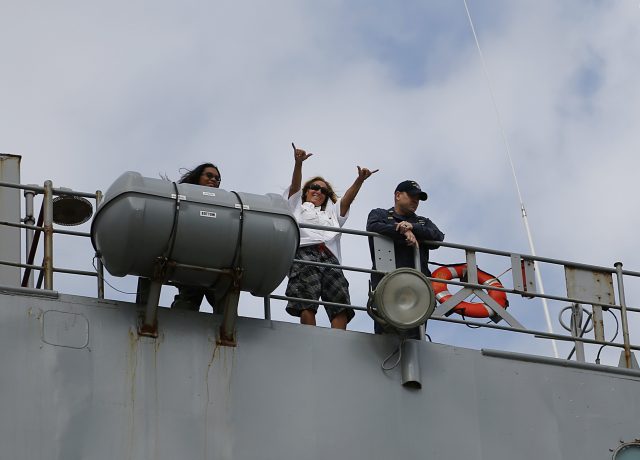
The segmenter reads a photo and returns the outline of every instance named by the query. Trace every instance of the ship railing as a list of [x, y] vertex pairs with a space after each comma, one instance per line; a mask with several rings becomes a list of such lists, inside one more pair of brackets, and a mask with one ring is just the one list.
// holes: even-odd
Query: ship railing
[[[615, 263], [613, 268], [516, 253], [448, 242], [425, 242], [420, 243], [437, 245], [441, 249], [431, 254], [440, 257], [444, 251], [452, 251], [458, 260], [463, 259], [467, 266], [468, 280], [436, 280], [447, 285], [457, 286], [474, 296], [486, 291], [503, 291], [512, 296], [543, 299], [568, 304], [561, 310], [568, 312], [570, 317], [568, 326], [560, 317], [559, 323], [569, 331], [568, 335], [524, 326], [512, 310], [491, 306], [496, 314], [491, 321], [471, 320], [465, 317], [458, 318], [449, 316], [454, 312], [452, 306], [439, 305], [430, 320], [464, 325], [470, 327], [514, 332], [553, 341], [573, 342], [573, 348], [567, 357], [585, 363], [584, 345], [589, 344], [623, 349], [619, 365], [629, 368], [637, 366], [632, 352], [640, 350], [640, 346], [631, 344], [628, 313], [640, 313], [640, 308], [627, 307], [625, 295], [625, 276], [640, 281], [640, 272], [623, 269], [620, 262]], [[93, 199], [96, 209], [102, 199], [102, 192], [88, 193], [62, 188], [53, 188], [51, 181], [46, 181], [43, 187], [0, 182], [0, 186], [24, 191], [24, 217], [18, 222], [0, 221], [1, 226], [16, 227], [25, 230], [25, 263], [0, 259], [0, 264], [22, 268], [21, 287], [34, 288], [32, 272], [39, 272], [35, 289], [54, 290], [54, 273], [88, 276], [97, 278], [97, 298], [104, 298], [104, 279], [103, 268], [99, 258], [95, 257], [94, 272], [54, 266], [54, 234], [60, 234], [89, 239], [91, 233], [74, 231], [54, 227], [54, 197], [76, 197]], [[478, 256], [495, 257], [506, 262], [511, 275], [509, 283], [505, 282], [503, 275], [499, 275], [503, 287], [477, 284]], [[549, 294], [537, 287], [535, 280], [540, 274], [539, 263], [564, 270], [566, 295]], [[350, 308], [367, 312], [367, 306], [344, 304], [272, 294], [264, 298], [264, 318], [271, 319], [271, 301], [293, 301]], [[605, 340], [603, 311], [616, 312], [620, 320], [623, 341]], [[345, 228], [338, 229], [312, 225], [301, 225], [301, 227], [320, 229], [369, 238], [391, 244], [390, 240], [375, 233]], [[389, 270], [376, 270], [353, 266], [294, 260], [294, 263], [342, 268], [345, 272], [385, 275]], [[43, 197], [37, 222], [34, 216], [34, 198], [37, 194]], [[34, 264], [41, 236], [43, 240], [42, 265]], [[593, 339], [584, 336], [593, 328]], [[431, 261], [432, 266], [446, 265]], [[590, 305], [592, 310], [588, 311], [582, 305]]]
[[[57, 198], [84, 199], [88, 198], [93, 200], [97, 209], [102, 199], [102, 192], [98, 190], [94, 193], [76, 191], [66, 188], [54, 188], [51, 180], [46, 180], [42, 187], [35, 185], [27, 185], [4, 182], [0, 182], [0, 187], [22, 190], [24, 195], [24, 217], [18, 222], [0, 221], [1, 226], [25, 229], [25, 263], [0, 259], [0, 265], [18, 267], [23, 269], [20, 286], [24, 288], [30, 288], [50, 290], [54, 289], [54, 273], [61, 273], [93, 277], [97, 278], [97, 298], [104, 298], [104, 273], [102, 264], [99, 258], [95, 258], [95, 271], [90, 271], [58, 267], [54, 266], [54, 234], [58, 234], [84, 238], [91, 238], [91, 233], [63, 229], [54, 227], [55, 222], [54, 213], [54, 202]], [[42, 195], [42, 200], [37, 222], [34, 213], [34, 203], [36, 195]], [[41, 236], [43, 241], [41, 265], [34, 264], [38, 253]], [[33, 272], [38, 272], [38, 280], [34, 283]], [[91, 214], [84, 216], [84, 221], [88, 220]], [[76, 225], [68, 222], [62, 225]]]
[[[616, 262], [613, 268], [539, 256], [535, 256], [449, 242], [423, 241], [419, 243], [440, 248], [437, 252], [431, 251], [431, 258], [444, 250], [458, 254], [457, 259], [463, 258], [468, 275], [466, 280], [443, 279], [430, 277], [432, 281], [460, 287], [458, 300], [463, 300], [465, 293], [476, 295], [486, 291], [500, 291], [527, 299], [541, 299], [547, 316], [546, 300], [568, 304], [560, 311], [558, 323], [568, 331], [569, 335], [524, 327], [515, 315], [495, 304], [490, 305], [495, 314], [490, 321], [470, 320], [463, 316], [459, 318], [449, 317], [454, 311], [457, 300], [452, 298], [454, 304], [438, 306], [429, 320], [459, 324], [475, 328], [482, 328], [513, 332], [553, 341], [555, 350], [555, 341], [572, 342], [573, 346], [567, 357], [571, 360], [574, 355], [577, 362], [586, 362], [584, 345], [588, 344], [622, 349], [619, 367], [639, 368], [632, 351], [640, 351], [640, 346], [631, 344], [628, 313], [640, 313], [640, 309], [627, 306], [625, 294], [625, 275], [640, 281], [640, 272], [623, 269], [621, 262]], [[503, 278], [506, 273], [511, 272], [511, 283], [500, 280], [502, 287], [477, 283], [478, 261], [479, 255], [483, 257], [492, 257], [507, 261], [508, 269], [496, 278]], [[540, 273], [540, 264], [564, 271], [567, 296], [546, 293], [535, 282]], [[264, 299], [265, 318], [271, 318], [271, 300], [299, 302], [349, 308], [367, 312], [367, 306], [340, 303], [290, 297], [285, 295], [272, 295]], [[617, 312], [621, 322], [622, 342], [606, 341], [603, 315], [605, 311]], [[317, 229], [372, 238], [374, 246], [378, 240], [392, 245], [391, 240], [376, 233], [350, 229], [301, 224], [301, 228]], [[311, 265], [341, 269], [350, 272], [385, 275], [390, 270], [384, 271], [344, 265], [338, 265], [294, 259], [295, 264]], [[459, 265], [431, 262], [432, 267]], [[418, 269], [419, 256], [416, 248], [415, 264]], [[569, 321], [563, 321], [562, 316], [565, 311]], [[594, 339], [584, 335], [592, 331]], [[591, 305], [591, 311], [587, 310], [583, 305]], [[617, 329], [618, 317], [614, 315]], [[600, 361], [598, 352], [596, 363]], [[497, 324], [503, 320], [506, 324]]]

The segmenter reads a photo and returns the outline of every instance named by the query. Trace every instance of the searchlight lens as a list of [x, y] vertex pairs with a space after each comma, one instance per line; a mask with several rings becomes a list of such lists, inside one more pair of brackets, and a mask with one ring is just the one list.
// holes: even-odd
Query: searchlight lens
[[416, 327], [424, 323], [432, 314], [436, 305], [434, 292], [429, 281], [425, 275], [415, 269], [401, 268], [387, 274], [378, 285], [373, 296], [379, 315], [390, 324], [399, 329], [408, 329]]

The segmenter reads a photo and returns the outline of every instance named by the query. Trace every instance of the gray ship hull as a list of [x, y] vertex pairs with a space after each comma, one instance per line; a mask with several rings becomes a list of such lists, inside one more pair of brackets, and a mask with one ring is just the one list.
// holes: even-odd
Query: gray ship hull
[[0, 338], [2, 351], [0, 381], [0, 458], [13, 460], [90, 459], [325, 459], [329, 458], [370, 459], [400, 458], [505, 460], [518, 459], [606, 459], [621, 442], [639, 438], [640, 373], [601, 366], [596, 370], [563, 360], [536, 362], [427, 342], [419, 342], [422, 390], [403, 387], [399, 370], [381, 371], [381, 363], [397, 345], [396, 338], [239, 317], [237, 325], [237, 348], [216, 345], [220, 316], [160, 308], [158, 339], [138, 336], [139, 313], [135, 304], [66, 295], [31, 295], [28, 290], [0, 290]]

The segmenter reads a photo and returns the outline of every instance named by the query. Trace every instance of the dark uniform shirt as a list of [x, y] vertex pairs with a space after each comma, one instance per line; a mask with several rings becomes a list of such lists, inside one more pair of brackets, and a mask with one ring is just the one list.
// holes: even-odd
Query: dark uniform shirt
[[[420, 269], [425, 275], [430, 276], [430, 272], [428, 268], [429, 254], [429, 249], [434, 249], [438, 248], [438, 244], [423, 244], [422, 241], [444, 241], [444, 235], [430, 219], [414, 214], [407, 216], [403, 216], [396, 213], [393, 208], [387, 209], [378, 208], [371, 211], [368, 217], [366, 229], [368, 231], [375, 232], [393, 239], [395, 252], [396, 268], [407, 267], [415, 268], [414, 259], [414, 248], [407, 245], [405, 237], [396, 230], [396, 225], [401, 222], [406, 221], [413, 225], [413, 232], [420, 245], [420, 255], [421, 265]], [[369, 242], [373, 261], [373, 244], [371, 238]], [[375, 285], [381, 278], [379, 275]]]

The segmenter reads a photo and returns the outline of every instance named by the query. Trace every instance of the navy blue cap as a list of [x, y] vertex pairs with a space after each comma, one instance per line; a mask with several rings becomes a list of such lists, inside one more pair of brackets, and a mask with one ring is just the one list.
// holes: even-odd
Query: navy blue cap
[[419, 195], [419, 200], [423, 201], [427, 200], [428, 196], [426, 192], [422, 191], [419, 184], [417, 182], [410, 180], [405, 180], [396, 186], [395, 192], [405, 192], [411, 195]]

